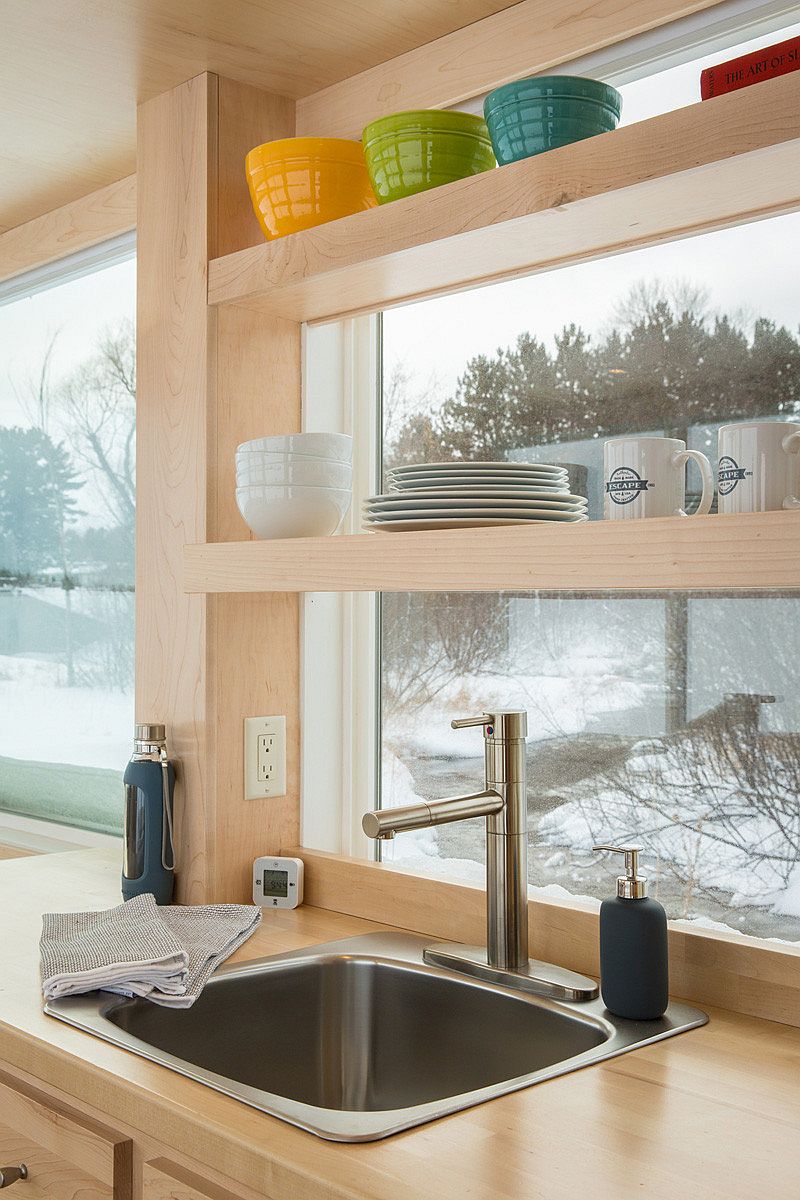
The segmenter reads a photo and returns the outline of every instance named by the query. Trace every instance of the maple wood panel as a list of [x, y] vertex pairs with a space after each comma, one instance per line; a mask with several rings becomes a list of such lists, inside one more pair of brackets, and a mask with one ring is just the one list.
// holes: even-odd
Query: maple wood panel
[[[196, 1175], [165, 1159], [156, 1159], [144, 1163], [142, 1173], [142, 1200], [241, 1200], [240, 1196]], [[261, 1200], [271, 1200], [264, 1193]]]
[[17, 1183], [18, 1188], [35, 1200], [131, 1200], [131, 1174], [132, 1146], [130, 1140], [55, 1104], [44, 1093], [25, 1089], [9, 1076], [0, 1073], [0, 1165], [17, 1165], [24, 1162], [28, 1169], [28, 1178]]
[[0, 121], [3, 170], [0, 179], [0, 228], [14, 227], [135, 171], [136, 106], [206, 71], [292, 98], [327, 86], [497, 11], [513, 0], [387, 0], [365, 5], [362, 0], [304, 0], [300, 5], [281, 0], [128, 0], [124, 3], [99, 3], [95, 0], [34, 0], [2, 6], [3, 98]]
[[135, 229], [136, 221], [136, 177], [131, 175], [72, 202], [0, 234], [0, 281], [36, 269]]
[[471, 529], [396, 533], [373, 532], [337, 537], [220, 543], [185, 547], [183, 585], [189, 593], [341, 591], [360, 591], [629, 590], [764, 588], [800, 588], [800, 513], [771, 513], [620, 521], [595, 521], [566, 525], [549, 523]]
[[222, 258], [210, 265], [209, 298], [212, 303], [240, 303], [297, 320], [319, 320], [386, 307], [716, 229], [794, 209], [800, 204], [800, 72], [626, 127]]
[[[138, 341], [139, 369], [137, 564], [137, 720], [165, 722], [177, 765], [178, 894], [183, 901], [248, 898], [251, 859], [296, 833], [299, 807], [299, 618], [297, 597], [276, 597], [260, 605], [248, 597], [188, 597], [181, 592], [181, 554], [187, 541], [248, 536], [235, 507], [234, 450], [239, 440], [300, 428], [300, 332], [298, 326], [243, 311], [214, 312], [206, 306], [207, 260], [218, 246], [234, 247], [249, 236], [239, 150], [252, 139], [291, 134], [294, 107], [276, 96], [204, 75], [142, 106], [140, 114], [140, 167]], [[287, 715], [287, 798], [243, 801], [243, 716], [275, 712]]]
[[0, 844], [0, 861], [29, 856], [37, 852], [17, 847], [4, 844]]
[[[486, 944], [486, 891], [480, 886], [454, 883], [396, 870], [390, 866], [301, 848], [285, 848], [284, 853], [301, 856], [305, 864], [305, 902], [355, 917], [362, 917], [467, 944]], [[800, 946], [777, 946], [754, 938], [706, 930], [690, 930], [680, 922], [669, 924], [670, 994], [696, 1004], [711, 1005], [800, 1027]], [[598, 903], [572, 900], [533, 899], [529, 901], [529, 951], [532, 956], [598, 978], [599, 971]]]
[[176, 844], [180, 899], [195, 903], [205, 898], [207, 843], [214, 817], [209, 766], [212, 734], [207, 696], [207, 652], [206, 603], [201, 597], [181, 597], [178, 587], [178, 565], [184, 543], [207, 537], [206, 484], [208, 446], [207, 407], [213, 367], [210, 323], [205, 301], [210, 214], [213, 210], [212, 183], [216, 166], [216, 81], [202, 76], [142, 106], [139, 115], [137, 314], [136, 721], [166, 723], [170, 750], [179, 764], [176, 798]]
[[[6, 921], [5, 966], [0, 998], [0, 1055], [16, 1074], [35, 1072], [41, 1087], [65, 1090], [111, 1125], [130, 1130], [136, 1146], [180, 1189], [188, 1185], [216, 1200], [220, 1191], [259, 1200], [465, 1200], [549, 1200], [575, 1194], [605, 1200], [636, 1194], [655, 1200], [689, 1196], [694, 1200], [797, 1200], [795, 1163], [800, 1122], [800, 1029], [713, 1008], [707, 1026], [369, 1145], [334, 1145], [42, 1014], [38, 986], [38, 940], [42, 911], [109, 907], [119, 901], [119, 851], [101, 850], [38, 857], [0, 864], [0, 908]], [[295, 910], [265, 912], [261, 926], [235, 956], [239, 962], [384, 928], [377, 923], [305, 905]], [[460, 889], [452, 891], [453, 904], [431, 896], [424, 928], [443, 934], [457, 917]], [[565, 932], [556, 927], [549, 942], [540, 919], [535, 944], [566, 960], [575, 954]], [[776, 946], [763, 962], [763, 980], [759, 982], [759, 959], [753, 954], [753, 983], [768, 995], [773, 977], [768, 965], [788, 950]], [[357, 873], [343, 872], [334, 902], [346, 904], [363, 885]], [[316, 888], [317, 860], [306, 851], [310, 886]], [[383, 869], [376, 889], [396, 890], [389, 871]], [[476, 931], [482, 918], [479, 892], [473, 900]]]
[[457, 31], [300, 100], [298, 104], [298, 131], [328, 136], [359, 137], [365, 123], [388, 113], [426, 107], [445, 108], [521, 77], [533, 75], [699, 11], [715, 7], [718, 0], [636, 0], [635, 4], [594, 0], [524, 0], [500, 12]]

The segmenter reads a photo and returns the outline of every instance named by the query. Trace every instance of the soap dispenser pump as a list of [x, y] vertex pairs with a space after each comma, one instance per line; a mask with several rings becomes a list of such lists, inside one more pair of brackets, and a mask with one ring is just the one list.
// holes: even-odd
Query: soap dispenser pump
[[602, 902], [600, 913], [600, 958], [602, 999], [610, 1013], [632, 1020], [652, 1020], [662, 1017], [668, 1006], [668, 950], [666, 913], [662, 905], [647, 896], [647, 880], [638, 871], [638, 857], [644, 848], [637, 845], [600, 845], [593, 848], [597, 851], [605, 850], [625, 855], [625, 875], [618, 876], [616, 897]]

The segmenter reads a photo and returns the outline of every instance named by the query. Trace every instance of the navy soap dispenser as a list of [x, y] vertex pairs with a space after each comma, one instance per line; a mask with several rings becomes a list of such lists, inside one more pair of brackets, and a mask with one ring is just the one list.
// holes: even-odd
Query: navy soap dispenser
[[163, 724], [138, 724], [135, 728], [134, 751], [123, 775], [125, 802], [122, 895], [126, 901], [140, 894], [152, 893], [159, 905], [170, 904], [173, 896], [175, 864], [173, 826], [174, 769], [167, 756], [165, 728]]
[[663, 1015], [668, 1005], [668, 950], [666, 913], [662, 905], [647, 896], [647, 880], [638, 872], [638, 857], [643, 848], [637, 845], [604, 845], [593, 847], [625, 855], [625, 875], [617, 877], [617, 893], [615, 898], [603, 901], [600, 912], [600, 944], [601, 996], [608, 1011], [620, 1017], [633, 1020], [655, 1020]]

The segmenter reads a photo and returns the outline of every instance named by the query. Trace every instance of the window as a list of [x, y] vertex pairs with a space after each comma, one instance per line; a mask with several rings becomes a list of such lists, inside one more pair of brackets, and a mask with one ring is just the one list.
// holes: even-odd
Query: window
[[[450, 719], [494, 706], [529, 710], [530, 885], [560, 895], [607, 897], [618, 868], [591, 851], [597, 840], [637, 837], [646, 844], [645, 869], [671, 917], [768, 938], [800, 942], [800, 597], [754, 590], [751, 594], [410, 594], [305, 598], [305, 709], [310, 751], [325, 743], [324, 772], [313, 752], [304, 759], [303, 845], [382, 859], [413, 871], [483, 883], [485, 840], [482, 820], [405, 834], [388, 843], [369, 842], [360, 834], [360, 815], [373, 804], [399, 805], [478, 788], [483, 778], [480, 732], [450, 730]], [[359, 500], [378, 489], [377, 475], [394, 463], [457, 458], [569, 462], [574, 489], [589, 496], [591, 520], [602, 518], [602, 449], [605, 438], [630, 431], [677, 435], [716, 461], [716, 429], [732, 419], [800, 420], [800, 295], [785, 249], [800, 243], [800, 214], [796, 213], [384, 312], [379, 333], [351, 322], [308, 330], [307, 427], [355, 431], [358, 470], [352, 529], [359, 528]], [[626, 123], [698, 101], [702, 67], [797, 34], [800, 26], [780, 27], [780, 5], [761, 5], [747, 42], [734, 24], [756, 10], [733, 1], [717, 9], [601, 53], [569, 68], [609, 80], [622, 89]], [[373, 431], [374, 401], [363, 346], [371, 335], [379, 349], [381, 428]], [[716, 19], [713, 47], [698, 22]], [[699, 492], [699, 475], [691, 464], [688, 490]], [[329, 803], [338, 776], [340, 806]]]
[[[627, 125], [698, 102], [700, 98], [699, 72], [708, 67], [800, 35], [796, 4], [787, 4], [779, 0], [725, 0], [710, 8], [636, 36], [554, 69], [552, 73], [562, 72], [601, 79], [618, 88], [624, 98], [620, 125]], [[482, 114], [484, 95], [453, 106]]]
[[121, 833], [121, 774], [129, 754], [132, 734], [134, 649], [135, 273], [132, 238], [104, 255], [94, 250], [86, 262], [70, 260], [60, 278], [52, 270], [17, 282], [0, 311], [0, 711], [0, 825], [12, 814], [107, 833]]
[[[717, 46], [711, 53], [707, 48], [701, 57], [690, 57], [689, 61], [661, 62], [655, 71], [648, 69], [621, 70], [612, 64], [606, 70], [600, 69], [600, 76], [618, 87], [624, 97], [621, 124], [628, 124], [695, 103], [700, 99], [699, 79], [702, 69], [797, 36], [800, 32], [800, 22], [781, 27], [780, 16], [771, 23], [775, 30], [743, 41], [740, 34], [716, 39]], [[700, 19], [711, 17], [713, 13], [700, 14]], [[655, 34], [668, 35], [669, 27]], [[685, 52], [678, 57], [683, 60], [687, 57]], [[612, 47], [605, 55], [613, 55]]]
[[[792, 594], [390, 595], [382, 599], [380, 637], [382, 802], [385, 806], [476, 789], [482, 780], [482, 741], [475, 731], [452, 732], [449, 719], [493, 707], [521, 707], [529, 711], [530, 882], [581, 895], [608, 896], [615, 867], [591, 852], [594, 842], [636, 838], [644, 843], [653, 888], [671, 915], [792, 941], [800, 940], [800, 603]], [[383, 465], [423, 460], [516, 458], [569, 463], [575, 489], [589, 497], [591, 519], [602, 518], [602, 448], [605, 437], [635, 431], [681, 436], [714, 459], [717, 427], [730, 420], [800, 418], [800, 289], [783, 266], [786, 245], [800, 242], [800, 214], [788, 216], [389, 312], [383, 315]], [[485, 838], [480, 820], [401, 836], [381, 848], [384, 859], [408, 867], [482, 880]]]

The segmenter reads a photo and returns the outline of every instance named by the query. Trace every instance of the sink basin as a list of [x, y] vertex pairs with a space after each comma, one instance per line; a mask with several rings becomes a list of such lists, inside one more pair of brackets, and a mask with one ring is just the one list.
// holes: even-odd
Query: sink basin
[[219, 970], [191, 1010], [170, 1010], [139, 999], [128, 1000], [100, 992], [49, 1002], [44, 1011], [332, 1141], [359, 1141], [376, 1139], [704, 1023], [706, 1015], [685, 1005], [672, 1005], [663, 1019], [653, 1022], [625, 1022], [608, 1014], [599, 1000], [581, 1004], [549, 1000], [516, 992], [424, 964], [421, 955], [432, 939], [397, 933], [359, 937]]

